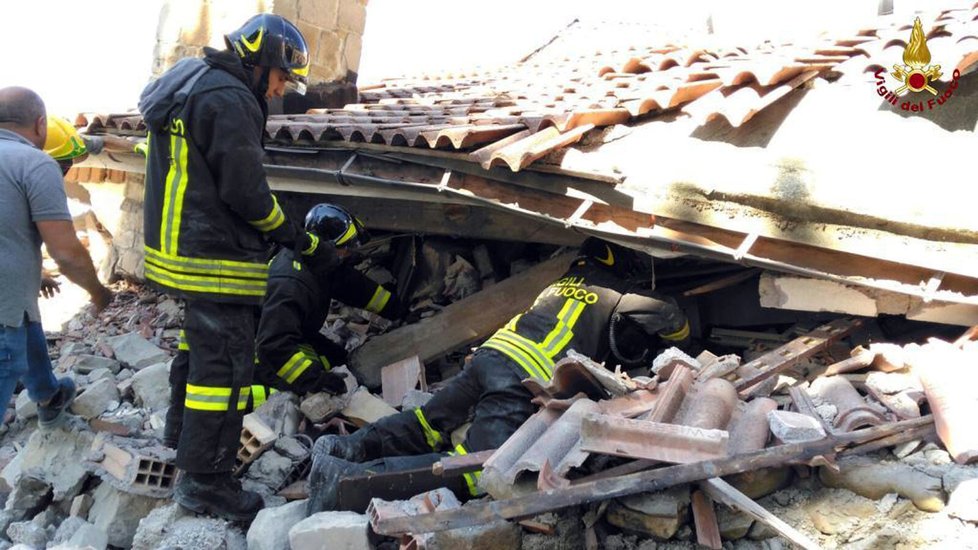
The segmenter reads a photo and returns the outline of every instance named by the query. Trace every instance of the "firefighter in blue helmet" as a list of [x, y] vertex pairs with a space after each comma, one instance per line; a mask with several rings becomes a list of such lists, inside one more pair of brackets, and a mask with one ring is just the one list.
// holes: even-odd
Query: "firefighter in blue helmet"
[[360, 221], [340, 206], [323, 203], [313, 207], [307, 214], [305, 228], [310, 233], [333, 244], [341, 263], [328, 262], [324, 265], [314, 262], [297, 262], [293, 250], [284, 249], [277, 253], [270, 265], [268, 286], [258, 328], [257, 343], [259, 367], [256, 377], [267, 385], [300, 394], [321, 391], [337, 394], [345, 391], [346, 385], [341, 375], [332, 372], [333, 366], [346, 364], [347, 355], [344, 347], [331, 341], [320, 333], [334, 299], [352, 307], [360, 308], [390, 319], [401, 317], [401, 303], [389, 290], [365, 276], [353, 267], [357, 249], [369, 241], [369, 234]]
[[231, 475], [239, 441], [243, 411], [249, 400], [253, 373], [256, 308], [264, 295], [268, 273], [267, 261], [271, 242], [300, 251], [300, 257], [326, 261], [334, 252], [330, 243], [321, 243], [289, 222], [269, 188], [262, 165], [262, 137], [267, 111], [266, 99], [283, 96], [287, 85], [304, 91], [309, 65], [307, 44], [295, 25], [276, 15], [260, 14], [225, 37], [226, 51], [205, 48], [204, 58], [183, 59], [144, 90], [138, 103], [149, 131], [144, 220], [146, 278], [152, 286], [185, 300], [184, 333], [188, 359], [184, 368], [175, 369], [170, 378], [185, 407], [178, 439], [176, 464], [185, 474], [175, 489], [174, 499], [187, 509], [247, 522], [263, 507], [259, 494], [243, 490]]
[[[552, 377], [554, 365], [572, 349], [598, 361], [608, 360], [629, 366], [649, 364], [658, 345], [685, 346], [689, 341], [689, 324], [684, 314], [672, 299], [652, 293], [648, 284], [652, 274], [651, 256], [594, 238], [584, 241], [580, 253], [565, 274], [542, 291], [529, 309], [514, 318], [476, 349], [470, 363], [424, 406], [384, 418], [348, 436], [327, 435], [318, 439], [313, 449], [313, 464], [309, 482], [308, 514], [336, 509], [338, 481], [342, 478], [366, 473], [420, 468], [438, 460], [443, 452], [462, 454], [499, 448], [536, 409], [521, 381], [531, 377], [547, 383]], [[477, 495], [478, 471], [447, 481], [458, 496]], [[462, 443], [452, 448], [449, 435], [472, 415], [472, 422]], [[445, 485], [446, 479], [435, 478], [432, 487]]]

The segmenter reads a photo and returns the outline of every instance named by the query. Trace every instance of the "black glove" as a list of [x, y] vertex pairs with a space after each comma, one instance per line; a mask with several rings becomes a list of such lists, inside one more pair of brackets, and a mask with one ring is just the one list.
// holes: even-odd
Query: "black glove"
[[335, 395], [341, 395], [347, 392], [347, 386], [345, 381], [346, 373], [337, 373], [329, 371], [330, 372], [323, 372], [316, 380], [313, 390], [316, 392], [326, 392]]
[[315, 272], [320, 273], [326, 273], [334, 269], [340, 265], [341, 261], [336, 252], [335, 247], [331, 241], [323, 240], [314, 234], [307, 232], [303, 232], [296, 241], [296, 248], [294, 257], [299, 258], [306, 265]]

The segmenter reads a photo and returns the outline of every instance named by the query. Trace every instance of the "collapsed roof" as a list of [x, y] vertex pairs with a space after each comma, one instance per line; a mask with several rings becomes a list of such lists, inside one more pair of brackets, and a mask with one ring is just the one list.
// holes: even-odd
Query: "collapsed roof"
[[[966, 201], [953, 201], [967, 183], [961, 161], [973, 148], [978, 110], [974, 66], [978, 60], [978, 6], [920, 16], [928, 48], [941, 76], [930, 81], [940, 94], [911, 93], [887, 100], [884, 93], [900, 86], [889, 69], [902, 61], [914, 21], [881, 18], [871, 27], [807, 43], [723, 47], [709, 44], [708, 37], [679, 36], [638, 24], [572, 24], [542, 48], [510, 67], [387, 81], [360, 91], [360, 103], [300, 114], [271, 116], [266, 127], [268, 176], [273, 189], [328, 195], [357, 202], [357, 212], [398, 201], [400, 208], [364, 218], [379, 229], [406, 230], [425, 222], [435, 232], [485, 231], [482, 236], [565, 243], [582, 234], [598, 235], [663, 256], [692, 254], [908, 295], [914, 305], [936, 302], [978, 306], [978, 227]], [[89, 133], [145, 134], [141, 116], [130, 114], [80, 116]], [[95, 164], [141, 172], [142, 164], [135, 155]], [[501, 224], [468, 211], [497, 210]]]

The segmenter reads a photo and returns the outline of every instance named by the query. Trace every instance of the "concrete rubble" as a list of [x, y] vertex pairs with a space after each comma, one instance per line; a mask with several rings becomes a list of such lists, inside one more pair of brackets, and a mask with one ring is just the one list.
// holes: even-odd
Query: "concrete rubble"
[[[933, 356], [945, 363], [968, 364], [978, 351], [976, 344], [932, 339], [925, 344], [871, 344], [850, 349], [851, 331], [810, 344], [795, 361], [793, 341], [818, 332], [813, 325], [786, 332], [781, 340], [759, 338], [743, 349], [718, 346], [692, 356], [673, 347], [656, 356], [645, 372], [616, 373], [605, 365], [588, 402], [556, 397], [549, 385], [537, 397], [548, 417], [537, 436], [536, 456], [519, 455], [522, 470], [512, 480], [521, 487], [499, 495], [506, 507], [530, 505], [532, 513], [431, 530], [419, 522], [450, 510], [473, 514], [492, 500], [488, 495], [463, 506], [447, 489], [397, 500], [388, 516], [354, 512], [329, 512], [306, 518], [304, 494], [314, 436], [321, 433], [350, 433], [385, 416], [425, 404], [456, 369], [467, 348], [458, 350], [457, 360], [420, 361], [407, 351], [395, 392], [361, 385], [347, 368], [347, 390], [343, 395], [275, 393], [246, 419], [236, 472], [245, 487], [264, 496], [266, 507], [249, 527], [187, 513], [169, 499], [177, 476], [173, 451], [159, 445], [169, 399], [168, 367], [176, 348], [182, 313], [177, 303], [131, 284], [98, 320], [82, 314], [51, 342], [59, 376], [71, 376], [80, 389], [70, 419], [61, 429], [45, 432], [36, 429], [36, 407], [23, 390], [12, 403], [0, 448], [0, 478], [8, 494], [0, 518], [0, 542], [50, 548], [368, 548], [408, 540], [386, 526], [403, 518], [419, 548], [620, 548], [687, 547], [698, 541], [689, 497], [711, 479], [705, 475], [652, 492], [635, 492], [539, 510], [531, 508], [541, 489], [557, 497], [597, 480], [640, 480], [666, 467], [684, 477], [704, 459], [723, 468], [749, 453], [762, 460], [775, 454], [783, 443], [804, 449], [837, 437], [839, 445], [823, 452], [772, 462], [761, 468], [744, 467], [728, 477], [736, 507], [713, 498], [717, 528], [726, 548], [779, 547], [796, 537], [824, 545], [923, 547], [943, 539], [921, 527], [905, 527], [908, 518], [938, 522], [957, 535], [978, 533], [978, 469], [970, 463], [978, 449], [955, 407], [972, 403], [952, 385], [972, 374], [948, 368], [934, 376]], [[471, 294], [495, 278], [455, 253], [438, 254], [443, 285], [434, 284], [415, 306], [436, 295], [440, 304]], [[324, 331], [354, 346], [386, 326], [367, 314], [337, 306]], [[670, 451], [631, 455], [619, 451], [637, 443], [628, 434], [654, 434], [643, 444]], [[566, 410], [586, 411], [570, 423]], [[758, 365], [757, 358], [778, 356], [783, 359]], [[761, 508], [762, 517], [744, 511], [751, 504]], [[839, 372], [826, 377], [827, 368], [840, 363]], [[743, 420], [756, 412], [763, 420]], [[781, 519], [794, 533], [771, 520]]]

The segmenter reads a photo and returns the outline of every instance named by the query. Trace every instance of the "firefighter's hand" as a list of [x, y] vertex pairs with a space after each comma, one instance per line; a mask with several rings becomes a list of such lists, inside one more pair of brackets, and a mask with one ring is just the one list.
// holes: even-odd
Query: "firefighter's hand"
[[323, 372], [316, 381], [314, 391], [319, 392], [326, 392], [335, 395], [341, 395], [347, 392], [347, 386], [345, 381], [346, 373]]
[[312, 269], [318, 271], [328, 271], [333, 269], [340, 264], [340, 259], [334, 246], [331, 241], [323, 240], [313, 234], [308, 232], [304, 232], [297, 241], [297, 248], [302, 261]]

